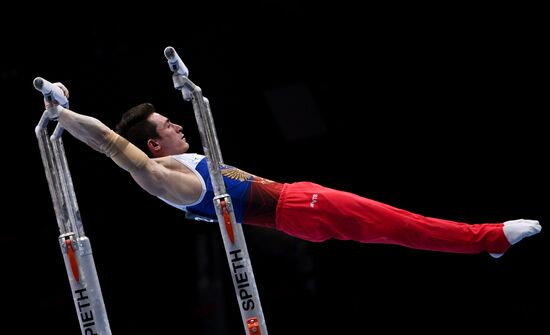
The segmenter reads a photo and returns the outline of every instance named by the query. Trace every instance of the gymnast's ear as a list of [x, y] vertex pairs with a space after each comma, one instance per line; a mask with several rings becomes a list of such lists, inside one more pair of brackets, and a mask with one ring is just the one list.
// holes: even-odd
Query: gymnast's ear
[[154, 154], [159, 152], [161, 150], [161, 146], [159, 142], [158, 141], [153, 139], [149, 139], [147, 142], [147, 146], [149, 150], [154, 157]]

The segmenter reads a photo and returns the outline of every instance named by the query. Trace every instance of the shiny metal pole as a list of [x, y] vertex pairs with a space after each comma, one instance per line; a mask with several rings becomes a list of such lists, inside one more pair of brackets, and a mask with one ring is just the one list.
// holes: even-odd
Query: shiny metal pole
[[48, 105], [35, 129], [35, 133], [37, 138], [44, 167], [60, 233], [59, 241], [82, 334], [87, 335], [111, 335], [111, 332], [95, 266], [90, 240], [85, 235], [62, 140], [63, 129], [58, 123], [50, 137], [48, 127], [56, 108], [55, 103], [68, 107], [68, 101], [57, 86], [39, 77], [34, 80], [34, 87], [42, 93]]
[[184, 100], [192, 103], [205, 155], [207, 159], [208, 167], [215, 196], [213, 200], [232, 278], [246, 334], [253, 335], [268, 334], [260, 300], [241, 224], [236, 223], [230, 195], [227, 194], [220, 167], [224, 164], [208, 100], [202, 94], [202, 90], [188, 79], [189, 71], [176, 52], [173, 47], [166, 47], [164, 52], [173, 75], [174, 87], [181, 91]]

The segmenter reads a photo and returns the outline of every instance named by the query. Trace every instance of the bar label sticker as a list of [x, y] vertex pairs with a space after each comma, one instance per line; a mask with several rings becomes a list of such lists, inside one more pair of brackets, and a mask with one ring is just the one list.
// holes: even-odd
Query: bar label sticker
[[255, 307], [253, 296], [250, 292], [250, 286], [249, 277], [244, 263], [241, 248], [230, 252], [229, 251], [233, 271], [238, 291], [238, 296], [240, 300], [241, 306], [245, 311], [253, 310]]

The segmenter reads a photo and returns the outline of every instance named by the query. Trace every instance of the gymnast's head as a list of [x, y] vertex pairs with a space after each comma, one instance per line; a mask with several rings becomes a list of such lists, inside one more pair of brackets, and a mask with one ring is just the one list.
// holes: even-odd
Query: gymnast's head
[[154, 158], [185, 153], [189, 149], [189, 145], [186, 141], [180, 125], [173, 123], [166, 117], [156, 112], [154, 105], [150, 103], [142, 103], [131, 108], [124, 113], [115, 128], [116, 132], [135, 145], [149, 156]]

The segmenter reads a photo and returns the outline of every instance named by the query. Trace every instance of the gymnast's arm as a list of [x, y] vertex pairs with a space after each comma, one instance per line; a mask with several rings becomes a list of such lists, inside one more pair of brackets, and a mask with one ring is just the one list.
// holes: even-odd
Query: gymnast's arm
[[165, 161], [172, 159], [168, 157], [155, 159], [149, 158], [145, 153], [97, 119], [92, 117], [80, 114], [65, 108], [60, 108], [58, 121], [64, 129], [76, 138], [97, 151], [105, 154], [123, 169], [129, 172], [137, 183], [150, 194], [164, 198], [176, 204], [187, 204], [196, 200], [196, 188], [197, 182], [194, 175], [166, 167]]

